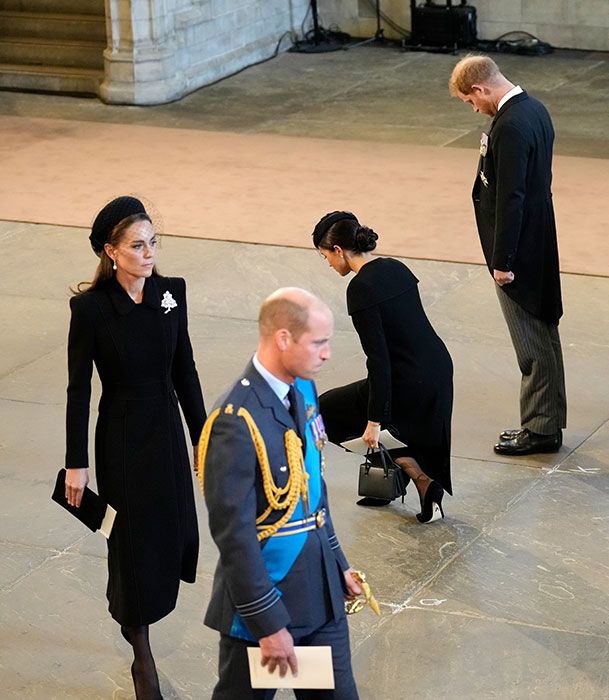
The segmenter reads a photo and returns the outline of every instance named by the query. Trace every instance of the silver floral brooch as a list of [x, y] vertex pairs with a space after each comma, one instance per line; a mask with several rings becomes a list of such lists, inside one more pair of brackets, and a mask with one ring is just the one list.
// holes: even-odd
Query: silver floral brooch
[[177, 307], [177, 303], [169, 291], [166, 291], [163, 296], [161, 303], [161, 306], [165, 309], [165, 314], [169, 313], [171, 309]]

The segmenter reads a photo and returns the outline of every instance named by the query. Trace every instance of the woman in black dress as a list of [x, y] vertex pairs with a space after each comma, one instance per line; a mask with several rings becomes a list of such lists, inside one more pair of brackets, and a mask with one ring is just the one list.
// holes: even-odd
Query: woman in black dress
[[189, 460], [178, 404], [182, 407], [193, 446], [198, 440], [206, 415], [188, 332], [184, 279], [160, 277], [155, 268], [156, 233], [141, 201], [131, 197], [119, 197], [101, 209], [93, 225], [89, 241], [100, 260], [93, 283], [72, 297], [68, 352], [66, 496], [69, 503], [78, 506], [88, 479], [88, 427], [93, 363], [103, 384], [95, 436], [95, 469], [100, 496], [118, 512], [108, 543], [108, 596], [110, 614], [121, 626], [121, 633], [133, 647], [134, 661], [131, 667], [137, 700], [161, 697], [156, 669], [148, 638], [148, 626], [171, 612], [176, 604], [180, 580], [195, 582], [199, 540]]
[[[355, 273], [347, 288], [347, 307], [367, 359], [368, 378], [320, 395], [320, 408], [330, 441], [340, 443], [359, 434], [370, 447], [377, 447], [381, 428], [386, 427], [408, 447], [390, 451], [392, 458], [416, 485], [421, 503], [420, 522], [429, 522], [443, 517], [442, 498], [445, 490], [452, 494], [450, 465], [451, 421], [453, 394], [451, 358], [444, 344], [432, 327], [423, 309], [417, 287], [418, 280], [404, 264], [394, 259], [373, 257], [370, 252], [376, 247], [377, 233], [361, 225], [351, 212], [333, 212], [323, 217], [313, 231], [313, 243], [332, 268], [342, 276]], [[387, 503], [364, 498], [361, 505], [379, 505]]]

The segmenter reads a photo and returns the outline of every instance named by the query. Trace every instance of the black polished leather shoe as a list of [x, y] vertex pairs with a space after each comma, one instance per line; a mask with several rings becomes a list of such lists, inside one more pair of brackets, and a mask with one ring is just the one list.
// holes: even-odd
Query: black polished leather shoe
[[522, 428], [517, 429], [507, 429], [502, 431], [499, 435], [499, 441], [502, 441], [514, 439], [518, 434], [522, 432]]
[[562, 444], [562, 431], [549, 435], [544, 435], [531, 432], [527, 429], [523, 429], [510, 439], [502, 440], [494, 446], [494, 451], [499, 454], [518, 456], [539, 453], [548, 453], [557, 452], [560, 448]]

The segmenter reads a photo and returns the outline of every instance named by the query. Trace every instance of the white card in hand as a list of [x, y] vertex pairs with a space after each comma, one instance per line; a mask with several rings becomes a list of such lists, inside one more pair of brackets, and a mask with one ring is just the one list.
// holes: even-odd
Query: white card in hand
[[251, 686], [253, 688], [284, 688], [307, 689], [335, 689], [331, 650], [331, 646], [319, 646], [317, 647], [294, 647], [298, 665], [298, 676], [293, 676], [289, 667], [285, 676], [281, 679], [278, 666], [271, 675], [266, 667], [261, 666], [261, 651], [259, 647], [247, 647]]
[[[366, 455], [369, 448], [367, 444], [360, 437], [340, 443], [340, 445], [346, 450], [355, 453], [355, 454]], [[380, 432], [379, 439], [379, 443], [385, 447], [388, 450], [406, 447], [407, 445], [396, 438], [386, 429], [385, 429]]]
[[99, 529], [102, 535], [108, 539], [110, 536], [114, 522], [116, 514], [116, 510], [109, 505], [107, 505], [105, 516]]

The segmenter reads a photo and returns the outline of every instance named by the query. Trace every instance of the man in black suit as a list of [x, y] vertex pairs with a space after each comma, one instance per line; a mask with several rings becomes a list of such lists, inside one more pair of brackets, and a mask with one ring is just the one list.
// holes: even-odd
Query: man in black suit
[[450, 93], [480, 112], [493, 118], [490, 129], [482, 134], [478, 170], [473, 190], [473, 200], [477, 226], [486, 262], [495, 282], [500, 305], [508, 326], [522, 376], [520, 400], [521, 429], [502, 431], [494, 448], [496, 453], [514, 455], [559, 451], [562, 441], [562, 430], [566, 425], [566, 399], [563, 364], [558, 325], [562, 310], [557, 241], [551, 190], [551, 173], [554, 133], [551, 118], [543, 105], [505, 77], [491, 58], [481, 55], [468, 55], [455, 65], [449, 84]]
[[243, 373], [210, 416], [201, 436], [199, 458], [211, 533], [220, 553], [205, 623], [220, 632], [219, 680], [212, 695], [213, 700], [270, 700], [276, 692], [250, 688], [247, 647], [260, 646], [262, 663], [272, 670], [279, 665], [281, 675], [298, 670], [293, 646], [331, 646], [334, 672], [335, 691], [295, 691], [301, 700], [358, 700], [352, 672], [344, 599], [362, 593], [334, 534], [322, 472], [325, 435], [312, 379], [330, 356], [329, 340], [333, 330], [332, 314], [325, 304], [305, 290], [290, 288], [277, 291], [263, 303], [259, 316], [260, 337], [257, 351]]

